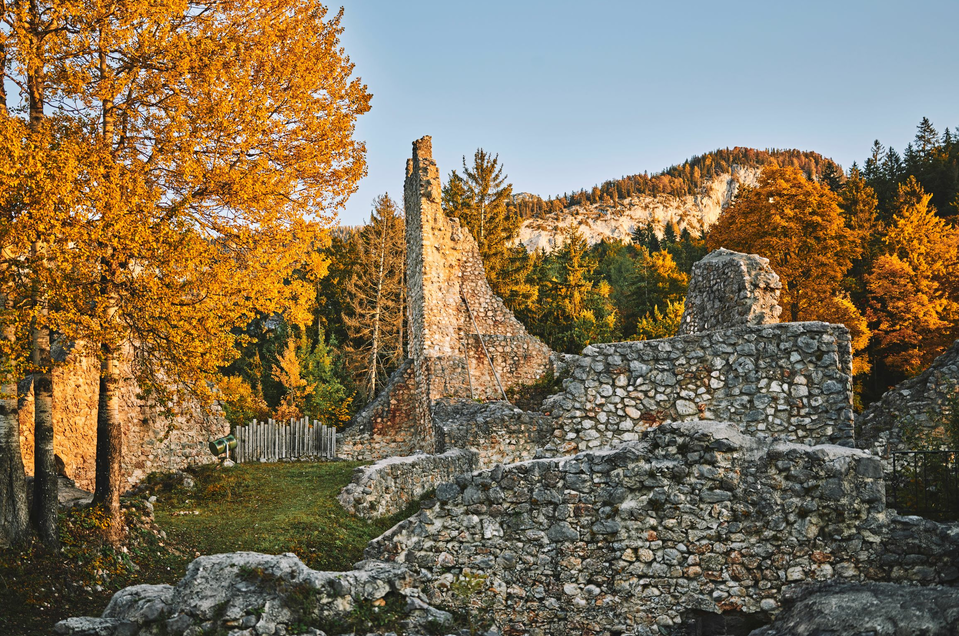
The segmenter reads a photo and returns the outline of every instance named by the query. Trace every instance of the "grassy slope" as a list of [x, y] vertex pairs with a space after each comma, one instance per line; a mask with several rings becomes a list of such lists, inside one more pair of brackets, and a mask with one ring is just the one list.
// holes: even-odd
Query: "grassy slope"
[[176, 583], [194, 556], [241, 550], [271, 553], [294, 552], [313, 569], [347, 570], [360, 559], [366, 543], [393, 525], [403, 515], [371, 523], [347, 514], [334, 499], [341, 488], [349, 482], [355, 463], [330, 463], [260, 464], [240, 465], [228, 470], [208, 466], [193, 473], [198, 487], [190, 491], [160, 483], [156, 485], [155, 524], [167, 534], [165, 538], [131, 521], [130, 542], [117, 551], [99, 542], [96, 529], [103, 523], [96, 510], [72, 511], [62, 516], [63, 555], [47, 555], [34, 544], [20, 550], [0, 550], [0, 634], [48, 634], [58, 620], [75, 615], [99, 615], [115, 590], [137, 583]]

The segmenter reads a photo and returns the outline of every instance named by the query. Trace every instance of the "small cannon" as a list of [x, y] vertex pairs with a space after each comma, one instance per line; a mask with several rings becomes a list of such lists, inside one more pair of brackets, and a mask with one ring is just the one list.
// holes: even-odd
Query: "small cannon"
[[210, 441], [209, 446], [210, 450], [213, 455], [219, 457], [222, 453], [227, 453], [227, 459], [229, 459], [229, 451], [235, 449], [237, 445], [237, 438], [232, 434]]

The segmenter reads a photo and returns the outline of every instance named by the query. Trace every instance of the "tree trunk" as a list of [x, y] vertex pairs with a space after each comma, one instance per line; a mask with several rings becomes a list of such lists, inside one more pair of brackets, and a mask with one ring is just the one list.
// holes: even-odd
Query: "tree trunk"
[[[16, 545], [27, 539], [29, 528], [25, 475], [20, 446], [17, 395], [17, 383], [13, 378], [10, 382], [0, 385], [0, 435], [0, 547]], [[8, 342], [13, 342], [15, 338], [15, 330], [12, 325], [4, 328], [2, 338]]]
[[[50, 550], [59, 550], [58, 520], [58, 480], [55, 461], [53, 420], [52, 415], [52, 365], [49, 328], [41, 321], [37, 321], [32, 330], [32, 361], [35, 367], [33, 378], [35, 419], [34, 424], [35, 449], [34, 454], [34, 473], [32, 517], [42, 543]], [[41, 309], [40, 318], [45, 318], [46, 311]]]
[[[101, 346], [102, 355], [97, 420], [96, 469], [94, 503], [103, 505], [108, 515], [108, 525], [104, 533], [105, 539], [114, 544], [121, 540], [123, 533], [123, 521], [120, 507], [122, 442], [122, 429], [119, 416], [119, 366], [122, 347], [105, 341]], [[111, 275], [102, 277], [103, 288], [100, 295], [106, 297], [103, 318], [108, 324], [115, 321], [118, 312], [116, 298], [112, 294], [111, 286], [116, 279], [116, 271], [122, 267], [110, 252], [103, 264]], [[112, 98], [106, 97], [101, 101], [102, 113], [102, 141], [108, 153], [113, 153], [115, 125], [115, 106]], [[111, 72], [107, 63], [107, 49], [103, 42], [103, 34], [101, 30], [99, 48], [99, 69], [101, 79], [111, 77]], [[112, 169], [107, 178], [113, 178]]]
[[122, 537], [123, 527], [120, 505], [122, 441], [122, 429], [119, 416], [119, 347], [113, 347], [106, 344], [102, 346], [103, 358], [101, 365], [97, 422], [96, 469], [96, 482], [93, 502], [104, 505], [108, 514], [109, 524], [105, 532], [105, 538], [112, 543], [118, 542]]

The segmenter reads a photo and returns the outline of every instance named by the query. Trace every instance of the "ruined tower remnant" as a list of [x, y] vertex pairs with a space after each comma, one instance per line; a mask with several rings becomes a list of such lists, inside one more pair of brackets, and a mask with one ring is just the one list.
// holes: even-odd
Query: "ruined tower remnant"
[[424, 397], [433, 400], [444, 397], [461, 397], [479, 399], [501, 399], [506, 388], [535, 381], [542, 375], [549, 361], [550, 349], [526, 330], [488, 285], [483, 264], [475, 240], [457, 218], [446, 218], [441, 207], [441, 186], [438, 168], [432, 158], [431, 137], [425, 137], [413, 143], [413, 156], [407, 163], [405, 197], [410, 354], [421, 372]]
[[720, 248], [693, 265], [692, 275], [678, 335], [684, 335], [737, 327], [779, 323], [781, 308], [778, 304], [781, 286], [778, 275], [770, 268], [768, 259], [752, 254], [744, 254]]
[[431, 137], [424, 137], [414, 142], [412, 158], [407, 161], [404, 190], [409, 358], [396, 372], [380, 395], [354, 418], [354, 425], [345, 435], [340, 447], [340, 455], [368, 459], [434, 449], [432, 406], [435, 400], [449, 397], [482, 400], [504, 399], [510, 387], [531, 383], [542, 377], [550, 363], [550, 348], [530, 334], [489, 287], [476, 241], [458, 219], [445, 217], [441, 204], [441, 182], [438, 168], [432, 157]]

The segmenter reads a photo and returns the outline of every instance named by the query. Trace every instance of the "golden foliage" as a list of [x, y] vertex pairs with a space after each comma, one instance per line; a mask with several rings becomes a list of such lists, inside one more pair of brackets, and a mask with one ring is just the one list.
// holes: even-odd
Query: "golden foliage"
[[[79, 0], [44, 6], [41, 34], [27, 3], [16, 3], [5, 16], [11, 78], [25, 86], [39, 86], [49, 117], [28, 124], [15, 117], [0, 117], [0, 203], [8, 213], [0, 220], [0, 236], [7, 254], [4, 283], [16, 276], [17, 306], [27, 312], [40, 291], [50, 300], [49, 325], [69, 339], [84, 342], [96, 355], [130, 341], [139, 343], [138, 380], [156, 399], [168, 398], [171, 390], [185, 387], [210, 400], [215, 372], [234, 355], [231, 327], [245, 324], [257, 314], [283, 313], [293, 324], [309, 321], [316, 280], [328, 265], [313, 252], [323, 241], [328, 211], [344, 202], [365, 172], [364, 145], [352, 139], [356, 117], [368, 110], [370, 97], [339, 45], [342, 12], [332, 16], [315, 0], [220, 0], [205, 2]], [[30, 314], [9, 312], [4, 318], [25, 323]]]
[[234, 425], [240, 425], [245, 424], [252, 420], [264, 420], [270, 417], [269, 409], [262, 395], [255, 392], [249, 383], [239, 376], [225, 376], [220, 379], [217, 385], [219, 402], [222, 406], [227, 420]]
[[286, 339], [286, 344], [272, 372], [272, 377], [284, 388], [285, 392], [280, 404], [274, 412], [275, 419], [282, 420], [295, 419], [302, 416], [307, 398], [314, 390], [315, 386], [302, 377], [299, 359], [297, 355], [295, 338], [291, 337]]
[[[861, 314], [842, 289], [843, 277], [862, 252], [864, 228], [873, 222], [866, 203], [856, 218], [857, 230], [847, 227], [837, 197], [828, 187], [807, 179], [799, 169], [788, 167], [771, 167], [764, 170], [756, 187], [744, 189], [709, 232], [707, 242], [711, 250], [721, 247], [747, 253], [756, 253], [769, 259], [771, 268], [780, 276], [783, 286], [780, 302], [784, 309], [784, 319], [793, 321], [816, 320], [841, 323], [851, 330], [854, 353], [861, 351], [869, 341], [870, 333]], [[859, 355], [854, 361], [854, 368], [861, 372], [868, 370], [868, 361]]]
[[868, 318], [874, 325], [879, 353], [889, 367], [911, 375], [919, 372], [951, 344], [959, 333], [959, 284], [956, 273], [959, 269], [959, 230], [936, 216], [934, 207], [930, 205], [931, 195], [926, 194], [913, 177], [899, 187], [897, 201], [898, 211], [884, 240], [884, 252], [878, 257], [866, 278], [869, 297]]
[[654, 306], [652, 313], [648, 313], [638, 320], [635, 340], [652, 340], [672, 337], [677, 335], [684, 310], [685, 298], [677, 302], [667, 301], [665, 313], [661, 312], [658, 305]]

